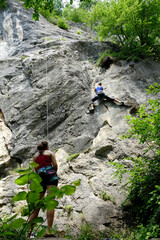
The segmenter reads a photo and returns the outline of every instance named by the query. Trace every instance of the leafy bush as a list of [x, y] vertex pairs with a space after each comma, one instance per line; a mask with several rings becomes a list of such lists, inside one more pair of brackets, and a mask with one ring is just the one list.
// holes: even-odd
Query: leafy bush
[[[143, 224], [143, 228], [137, 230], [137, 240], [145, 239], [149, 239], [151, 237], [155, 237], [160, 236], [160, 99], [154, 99], [156, 100], [150, 99], [147, 106], [142, 105], [139, 110], [136, 117], [127, 116], [127, 120], [130, 126], [129, 132], [122, 137], [127, 138], [135, 137], [139, 139], [139, 143], [144, 145], [144, 150], [141, 156], [130, 159], [132, 164], [132, 169], [127, 169], [126, 167], [119, 164], [117, 165], [118, 169], [116, 173], [121, 178], [124, 172], [129, 172], [129, 177], [127, 185], [129, 193], [125, 202], [124, 207], [126, 206], [128, 202], [131, 202], [131, 207], [134, 214], [138, 223], [139, 224]], [[158, 95], [160, 91], [160, 85], [156, 84], [154, 86], [150, 86], [148, 93]]]
[[[74, 182], [70, 185], [65, 185], [59, 189], [54, 186], [50, 189], [50, 194], [40, 200], [39, 201], [40, 192], [42, 192], [42, 186], [40, 185], [41, 179], [37, 173], [33, 172], [31, 167], [27, 168], [29, 169], [21, 170], [16, 171], [22, 175], [15, 180], [18, 185], [25, 186], [27, 185], [28, 192], [23, 190], [13, 197], [13, 201], [17, 202], [18, 201], [26, 201], [26, 206], [21, 213], [21, 217], [18, 217], [17, 214], [3, 219], [0, 218], [0, 239], [9, 240], [13, 239], [17, 240], [22, 239], [20, 240], [26, 239], [27, 232], [29, 228], [30, 224], [29, 222], [29, 218], [32, 213], [37, 207], [42, 209], [44, 211], [47, 209], [51, 210], [56, 208], [58, 204], [58, 200], [52, 200], [56, 198], [58, 199], [61, 198], [65, 195], [71, 195], [75, 192], [76, 188], [80, 184], [80, 180]], [[38, 237], [42, 236], [46, 231], [46, 226], [43, 225], [44, 221], [42, 217], [37, 217], [34, 221], [34, 230]], [[30, 164], [32, 167], [36, 167], [37, 165], [35, 162]]]
[[87, 23], [88, 21], [88, 17], [89, 19], [90, 13], [88, 12], [89, 11], [81, 8], [66, 7], [63, 9], [63, 13], [62, 14], [64, 18], [70, 21], [77, 23], [83, 23], [81, 22]]
[[80, 30], [77, 30], [77, 34], [80, 35], [82, 34]]
[[153, 47], [157, 43], [157, 39], [159, 39], [160, 31], [159, 27], [160, 21], [160, 7], [159, 0], [150, 0], [146, 1], [132, 0], [121, 0], [117, 1], [113, 0], [111, 1], [100, 1], [91, 9], [90, 26], [96, 30], [99, 36], [104, 39], [108, 38], [115, 42], [122, 47], [122, 50], [125, 55], [131, 57], [139, 55], [137, 57], [145, 56], [153, 51]]
[[99, 240], [104, 239], [104, 233], [97, 231], [96, 231], [92, 225], [86, 223], [82, 225], [80, 233], [77, 238], [73, 239], [76, 240]]
[[66, 23], [65, 19], [61, 18], [59, 18], [57, 22], [57, 24], [59, 28], [67, 30], [69, 27], [70, 26]]
[[145, 240], [157, 237], [159, 237], [160, 229], [160, 228], [159, 224], [154, 225], [150, 224], [146, 226], [142, 226], [144, 225], [142, 224], [138, 226], [136, 231], [135, 232], [135, 240], [142, 240], [146, 239]]
[[7, 5], [6, 0], [1, 0], [0, 3], [0, 9], [3, 8], [5, 9]]
[[99, 0], [81, 0], [80, 3], [79, 7], [83, 9], [87, 9], [90, 10], [92, 6], [96, 4], [98, 1]]
[[104, 191], [102, 191], [100, 197], [101, 195], [101, 197], [104, 201], [111, 200], [111, 196]]

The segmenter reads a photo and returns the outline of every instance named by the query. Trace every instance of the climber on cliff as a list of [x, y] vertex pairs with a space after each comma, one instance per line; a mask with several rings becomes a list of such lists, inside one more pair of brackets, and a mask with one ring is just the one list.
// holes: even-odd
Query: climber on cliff
[[110, 101], [112, 102], [121, 104], [121, 102], [120, 102], [116, 99], [111, 98], [106, 95], [103, 91], [103, 87], [101, 82], [99, 82], [97, 87], [94, 88], [94, 90], [97, 95], [93, 98], [92, 97], [91, 104], [91, 112], [95, 111], [94, 110], [94, 102], [97, 100], [101, 100], [99, 101], [106, 100]]

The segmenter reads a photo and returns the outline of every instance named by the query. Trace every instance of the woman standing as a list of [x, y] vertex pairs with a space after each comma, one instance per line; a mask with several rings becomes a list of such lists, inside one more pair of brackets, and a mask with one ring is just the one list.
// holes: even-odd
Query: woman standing
[[[40, 198], [41, 200], [43, 196], [44, 197], [46, 190], [48, 195], [50, 192], [50, 188], [53, 186], [57, 186], [58, 184], [58, 177], [56, 173], [58, 168], [56, 160], [54, 154], [49, 150], [48, 143], [47, 141], [42, 141], [37, 147], [38, 152], [34, 155], [33, 161], [40, 165], [34, 170], [38, 173], [42, 180], [41, 184], [43, 188], [43, 192], [40, 193]], [[48, 228], [47, 232], [45, 236], [53, 236], [53, 234], [50, 234], [52, 231], [54, 216], [54, 209], [52, 210], [48, 210], [47, 208], [47, 220]], [[41, 208], [37, 208], [31, 215], [29, 221], [32, 222], [36, 217], [37, 219], [40, 209]], [[29, 233], [28, 232], [28, 237], [29, 239], [33, 228], [33, 224], [31, 222], [31, 227]]]

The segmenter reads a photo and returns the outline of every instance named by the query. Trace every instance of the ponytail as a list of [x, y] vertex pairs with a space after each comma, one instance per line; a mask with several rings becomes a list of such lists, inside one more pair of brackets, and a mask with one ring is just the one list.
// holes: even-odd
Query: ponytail
[[41, 142], [39, 145], [38, 143], [37, 149], [39, 152], [39, 154], [42, 154], [44, 150], [43, 148], [43, 144]]

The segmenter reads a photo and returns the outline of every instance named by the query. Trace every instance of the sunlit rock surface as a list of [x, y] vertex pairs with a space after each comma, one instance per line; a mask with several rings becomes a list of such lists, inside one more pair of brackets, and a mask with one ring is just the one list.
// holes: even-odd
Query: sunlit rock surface
[[[51, 150], [57, 149], [56, 156], [59, 167], [58, 174], [60, 178], [59, 186], [81, 179], [81, 184], [74, 195], [61, 200], [56, 212], [55, 223], [59, 229], [66, 230], [66, 225], [76, 232], [84, 222], [92, 223], [99, 230], [119, 229], [124, 227], [124, 220], [121, 206], [126, 194], [122, 189], [117, 179], [113, 179], [114, 167], [109, 164], [110, 161], [123, 162], [124, 157], [135, 156], [141, 152], [141, 147], [136, 140], [120, 140], [120, 136], [127, 131], [128, 127], [124, 117], [129, 114], [134, 115], [140, 104], [145, 104], [149, 97], [146, 93], [146, 89], [152, 84], [159, 82], [160, 70], [160, 64], [150, 60], [144, 60], [136, 63], [123, 61], [115, 62], [106, 71], [96, 67], [96, 61], [101, 53], [107, 48], [114, 49], [114, 45], [110, 43], [94, 42], [92, 36], [82, 30], [82, 34], [78, 36], [76, 28], [71, 28], [67, 31], [60, 29], [56, 26], [49, 23], [42, 17], [36, 23], [32, 18], [32, 11], [28, 11], [22, 8], [21, 3], [14, 0], [9, 2], [8, 8], [0, 13], [0, 113], [0, 148], [1, 179], [0, 184], [0, 214], [20, 212], [21, 204], [11, 205], [11, 198], [20, 190], [14, 182], [17, 176], [12, 172], [10, 176], [8, 171], [19, 166], [25, 166], [31, 161], [37, 145], [42, 139], [48, 139]], [[96, 103], [95, 113], [91, 115], [86, 113], [89, 103], [94, 95], [93, 86], [101, 80], [105, 93], [109, 96], [123, 101], [125, 105], [119, 106], [113, 103], [106, 102], [105, 105]], [[81, 153], [78, 157], [69, 162], [67, 158], [69, 153]], [[126, 166], [131, 165], [126, 160]]]

